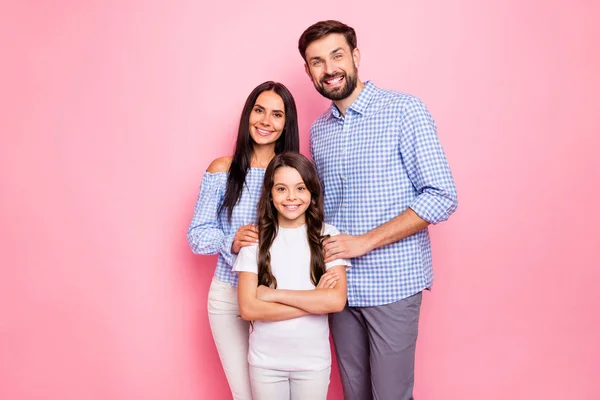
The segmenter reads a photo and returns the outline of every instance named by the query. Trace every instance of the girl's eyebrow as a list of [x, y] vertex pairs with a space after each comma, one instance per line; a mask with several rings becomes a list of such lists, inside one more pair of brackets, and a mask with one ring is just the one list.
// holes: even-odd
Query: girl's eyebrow
[[[280, 185], [283, 186], [288, 186], [285, 183], [277, 182], [273, 184], [275, 185], [274, 186]], [[304, 181], [301, 181], [297, 183], [292, 186], [305, 185]]]

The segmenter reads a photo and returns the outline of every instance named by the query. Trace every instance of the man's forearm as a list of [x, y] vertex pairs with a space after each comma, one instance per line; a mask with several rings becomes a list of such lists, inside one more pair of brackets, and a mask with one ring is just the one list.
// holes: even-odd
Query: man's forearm
[[349, 259], [362, 256], [377, 248], [399, 241], [427, 227], [430, 223], [421, 218], [413, 209], [409, 208], [396, 217], [364, 234], [355, 236], [346, 234], [342, 234], [333, 236], [324, 240], [325, 262], [330, 262], [334, 260], [342, 258]]
[[375, 228], [363, 235], [371, 250], [399, 241], [427, 227], [430, 223], [419, 217], [415, 211], [409, 208], [395, 218]]

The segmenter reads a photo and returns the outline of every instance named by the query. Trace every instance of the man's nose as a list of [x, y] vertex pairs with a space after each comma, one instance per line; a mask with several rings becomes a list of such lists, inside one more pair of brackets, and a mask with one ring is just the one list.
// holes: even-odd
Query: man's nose
[[333, 62], [327, 61], [325, 63], [325, 73], [329, 75], [333, 75], [336, 70], [336, 67]]

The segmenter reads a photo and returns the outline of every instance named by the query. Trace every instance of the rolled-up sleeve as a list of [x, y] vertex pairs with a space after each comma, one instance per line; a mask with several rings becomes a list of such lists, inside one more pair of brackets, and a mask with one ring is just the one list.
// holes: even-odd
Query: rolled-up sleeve
[[401, 121], [400, 151], [410, 180], [416, 189], [418, 194], [409, 207], [427, 222], [434, 224], [444, 221], [456, 210], [458, 204], [455, 184], [445, 155], [436, 133], [436, 126], [432, 117], [422, 102], [415, 97], [406, 106], [406, 110]]
[[200, 191], [194, 210], [193, 217], [188, 230], [187, 237], [190, 247], [194, 253], [206, 255], [221, 254], [228, 264], [232, 266], [233, 260], [233, 256], [231, 252], [231, 247], [235, 233], [227, 235], [224, 230], [219, 217], [219, 208], [222, 203], [225, 191], [227, 175], [224, 173], [216, 173], [212, 174], [206, 171], [202, 181]]

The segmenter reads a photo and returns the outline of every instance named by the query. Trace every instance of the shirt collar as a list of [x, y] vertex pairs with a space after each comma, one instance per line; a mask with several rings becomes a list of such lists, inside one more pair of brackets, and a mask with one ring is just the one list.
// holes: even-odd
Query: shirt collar
[[[356, 99], [348, 108], [360, 114], [366, 114], [368, 108], [376, 93], [378, 89], [375, 84], [370, 81], [366, 81], [365, 86]], [[332, 101], [330, 107], [330, 111], [332, 116], [338, 119], [343, 117], [338, 109]]]

